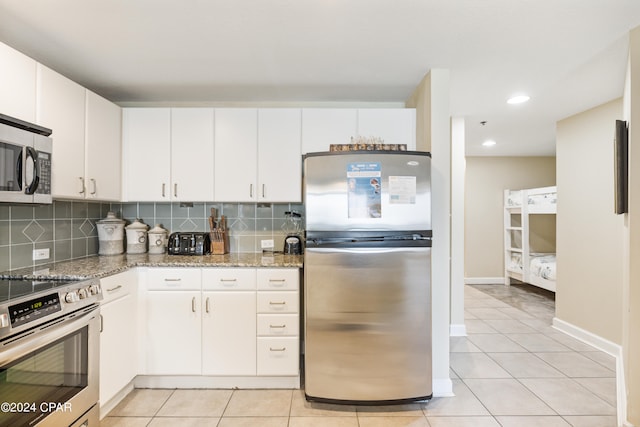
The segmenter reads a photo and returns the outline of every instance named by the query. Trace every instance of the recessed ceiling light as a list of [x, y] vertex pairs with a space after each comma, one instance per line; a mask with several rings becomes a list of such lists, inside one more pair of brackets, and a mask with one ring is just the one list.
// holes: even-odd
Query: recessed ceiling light
[[494, 140], [487, 140], [481, 144], [486, 147], [491, 147], [496, 145], [496, 141]]
[[531, 98], [527, 95], [517, 95], [508, 99], [507, 102], [509, 104], [520, 104], [528, 101]]

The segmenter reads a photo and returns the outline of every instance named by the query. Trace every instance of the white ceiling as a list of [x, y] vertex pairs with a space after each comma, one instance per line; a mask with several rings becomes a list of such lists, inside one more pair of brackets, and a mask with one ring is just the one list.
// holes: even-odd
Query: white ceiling
[[[280, 105], [397, 105], [407, 100], [424, 75], [433, 67], [451, 70], [451, 115], [466, 118], [466, 155], [555, 155], [555, 121], [621, 96], [626, 72], [628, 32], [640, 24], [640, 1], [634, 0], [55, 0], [0, 0], [0, 40], [122, 106], [143, 103], [210, 103]], [[506, 98], [520, 91], [532, 96], [528, 104], [507, 106]], [[479, 145], [488, 137], [499, 143], [490, 150]]]

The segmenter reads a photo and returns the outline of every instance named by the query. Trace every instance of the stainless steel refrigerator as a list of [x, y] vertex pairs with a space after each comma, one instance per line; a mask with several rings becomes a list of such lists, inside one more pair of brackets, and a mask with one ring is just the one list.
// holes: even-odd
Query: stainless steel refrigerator
[[432, 394], [431, 321], [431, 215], [430, 154], [421, 152], [370, 152], [309, 153], [305, 156], [303, 164], [306, 242], [304, 257], [305, 335], [305, 393], [307, 400], [335, 403], [385, 404], [427, 400]]

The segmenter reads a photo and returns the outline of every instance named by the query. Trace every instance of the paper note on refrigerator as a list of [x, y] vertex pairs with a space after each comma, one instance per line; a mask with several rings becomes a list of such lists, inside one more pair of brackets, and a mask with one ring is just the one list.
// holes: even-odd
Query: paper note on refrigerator
[[388, 187], [390, 204], [415, 204], [416, 200], [416, 176], [389, 176], [389, 183]]
[[381, 207], [381, 165], [377, 162], [359, 162], [348, 164], [347, 169], [348, 195], [348, 218], [381, 218], [382, 214]]

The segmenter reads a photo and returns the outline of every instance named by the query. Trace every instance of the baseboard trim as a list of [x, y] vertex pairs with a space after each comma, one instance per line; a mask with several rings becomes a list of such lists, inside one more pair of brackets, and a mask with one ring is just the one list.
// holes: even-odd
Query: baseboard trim
[[588, 331], [555, 317], [554, 316], [552, 325], [555, 329], [594, 347], [616, 358], [616, 382], [617, 404], [617, 425], [629, 427], [633, 427], [627, 420], [627, 404], [626, 387], [624, 373], [624, 364], [622, 346], [614, 343]]
[[465, 284], [474, 285], [500, 284], [504, 284], [505, 280], [504, 277], [465, 277], [464, 282]]
[[453, 392], [452, 380], [449, 378], [445, 378], [437, 379], [435, 377], [432, 381], [433, 395], [435, 397], [454, 397], [455, 395]]
[[466, 325], [464, 324], [450, 324], [450, 336], [467, 336]]

